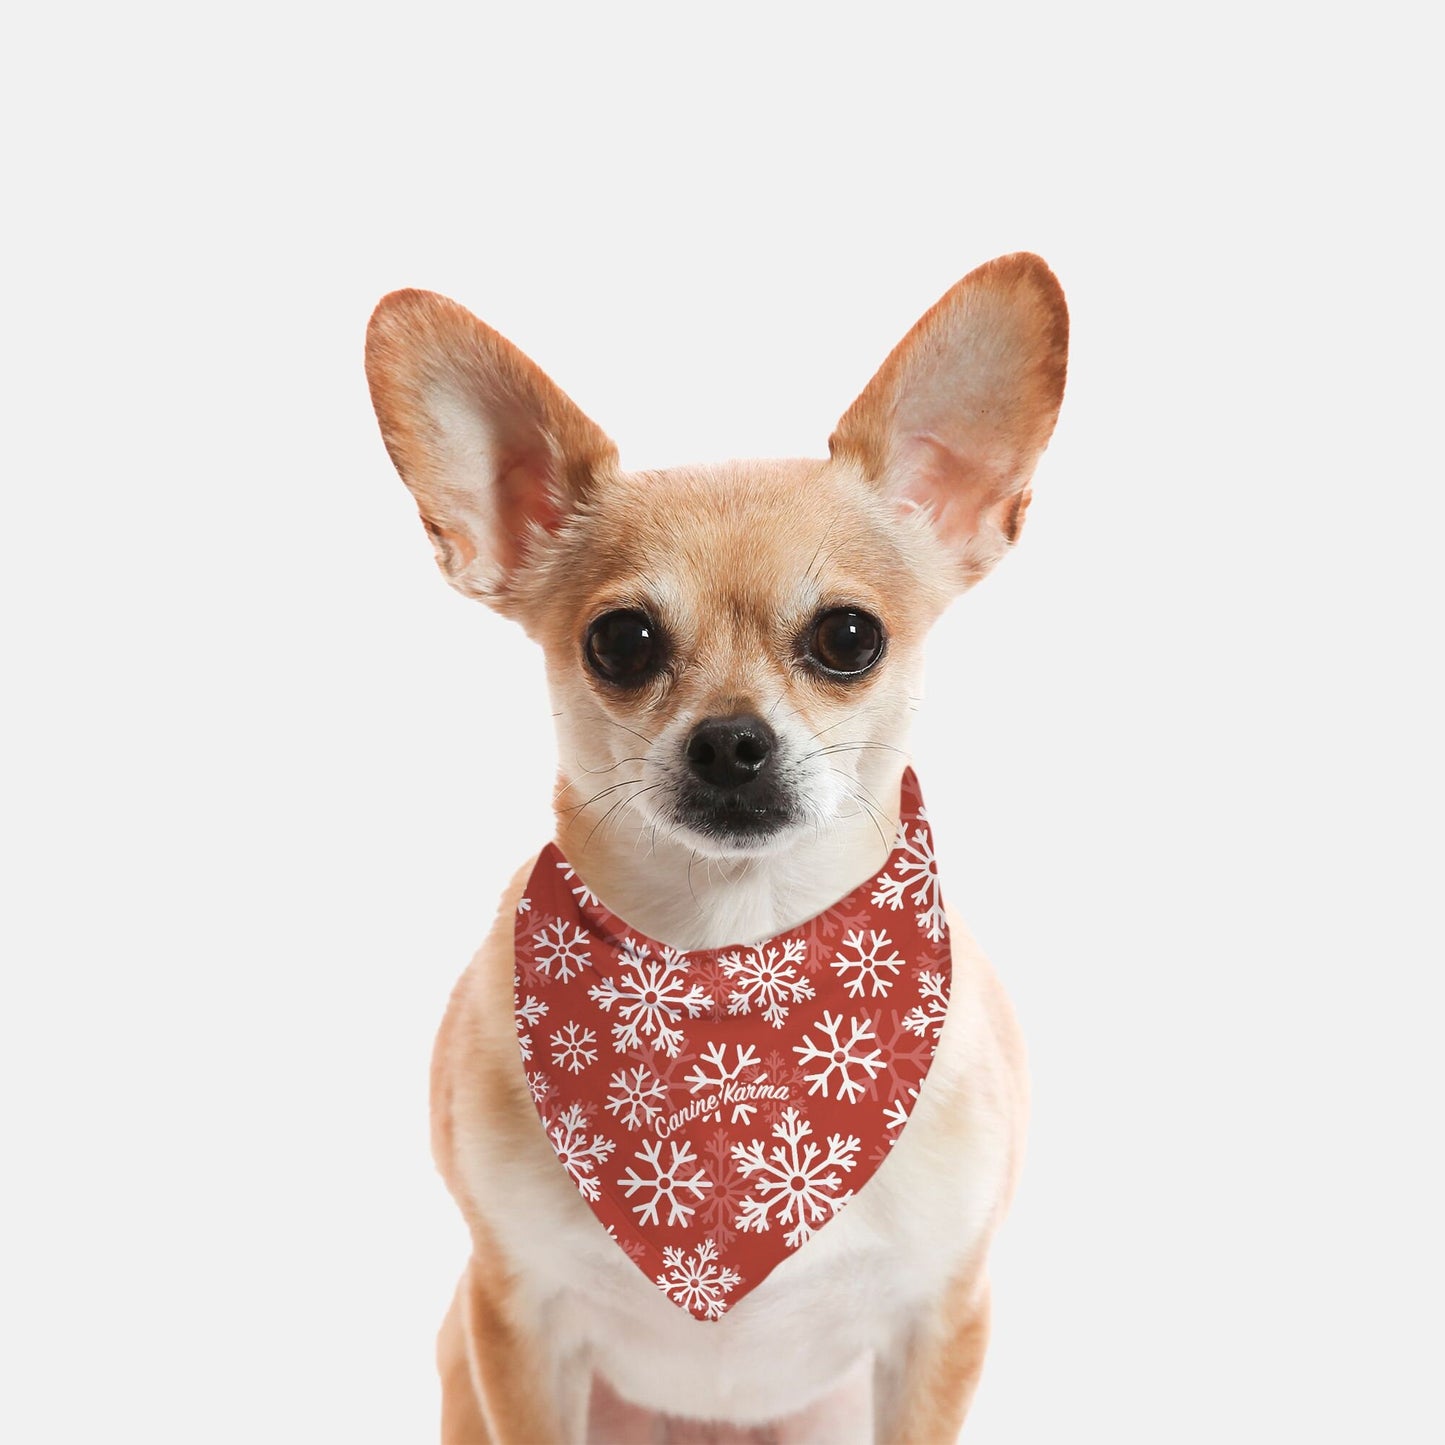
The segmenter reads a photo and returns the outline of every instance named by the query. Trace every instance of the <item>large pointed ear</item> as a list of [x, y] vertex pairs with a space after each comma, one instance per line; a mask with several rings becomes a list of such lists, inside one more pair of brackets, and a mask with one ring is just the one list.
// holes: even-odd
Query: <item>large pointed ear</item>
[[508, 611], [518, 572], [617, 461], [615, 446], [528, 358], [459, 304], [428, 291], [406, 290], [388, 294], [373, 313], [367, 333], [366, 369], [374, 405], [388, 453], [415, 498], [444, 574], [457, 590]]
[[957, 563], [965, 588], [983, 576], [1018, 537], [1030, 495], [1028, 483], [1053, 430], [1064, 390], [1069, 318], [1060, 285], [1040, 257], [1022, 252], [993, 260], [965, 276], [914, 326], [841, 419], [829, 443], [832, 456], [854, 460], [870, 479], [905, 506], [924, 508]]

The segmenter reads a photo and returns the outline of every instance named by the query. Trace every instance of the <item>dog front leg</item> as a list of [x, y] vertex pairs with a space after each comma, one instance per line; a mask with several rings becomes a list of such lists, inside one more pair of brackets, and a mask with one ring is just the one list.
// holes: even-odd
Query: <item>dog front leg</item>
[[473, 1254], [438, 1342], [443, 1381], [443, 1445], [579, 1445], [585, 1435], [590, 1376], [585, 1369], [559, 1369], [542, 1343], [533, 1337], [511, 1309], [504, 1272]]
[[902, 1355], [890, 1361], [879, 1359], [874, 1378], [875, 1439], [882, 1445], [946, 1445], [958, 1438], [980, 1377], [989, 1334], [990, 1298], [987, 1278], [973, 1270], [954, 1284], [920, 1325]]
[[437, 1364], [441, 1385], [441, 1445], [491, 1445], [491, 1438], [481, 1412], [481, 1406], [472, 1372], [465, 1323], [469, 1285], [468, 1273], [464, 1272], [437, 1337]]

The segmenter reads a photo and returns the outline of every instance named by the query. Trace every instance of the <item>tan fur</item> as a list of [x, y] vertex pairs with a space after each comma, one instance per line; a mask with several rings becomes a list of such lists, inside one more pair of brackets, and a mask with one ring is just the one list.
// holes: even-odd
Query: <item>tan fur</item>
[[[524, 560], [532, 530], [552, 527], [563, 509], [584, 500], [595, 479], [616, 469], [616, 448], [528, 358], [456, 303], [427, 291], [392, 292], [377, 310], [368, 331], [366, 366], [374, 404], [389, 454], [412, 490], [443, 570], [457, 588], [506, 610], [507, 580]], [[486, 435], [463, 434], [452, 444], [445, 435], [447, 414], [475, 405], [483, 406], [490, 424]], [[465, 485], [470, 467], [495, 471], [495, 486], [482, 495]]]
[[989, 1288], [970, 1272], [952, 1286], [910, 1354], [901, 1390], [902, 1411], [893, 1421], [890, 1439], [897, 1445], [929, 1445], [955, 1439], [962, 1427], [981, 1375], [989, 1330]]
[[[368, 371], [388, 448], [414, 494], [448, 580], [517, 618], [544, 649], [561, 743], [556, 801], [558, 843], [586, 882], [638, 930], [690, 950], [770, 935], [808, 918], [877, 870], [892, 842], [907, 720], [920, 686], [924, 635], [950, 598], [979, 578], [1018, 537], [1034, 463], [1047, 441], [1062, 390], [1067, 320], [1057, 283], [1036, 257], [994, 261], [961, 281], [909, 334], [838, 424], [828, 461], [759, 462], [622, 474], [610, 442], [519, 352], [452, 302], [410, 291], [383, 300], [368, 336]], [[842, 1445], [842, 1421], [866, 1421], [859, 1380], [880, 1440], [917, 1445], [954, 1438], [978, 1383], [988, 1332], [987, 1247], [1017, 1184], [1028, 1104], [1023, 1048], [1006, 995], [962, 923], [951, 914], [953, 997], [928, 1086], [887, 1164], [829, 1228], [718, 1325], [681, 1320], [602, 1233], [552, 1156], [529, 1096], [512, 1025], [513, 926], [530, 862], [512, 880], [490, 935], [457, 986], [438, 1038], [431, 1085], [436, 1160], [471, 1229], [474, 1250], [437, 1343], [447, 1445], [579, 1445], [591, 1419], [592, 1439], [741, 1440]], [[767, 715], [800, 746], [813, 826], [751, 853], [673, 840], [666, 807], [680, 741], [695, 720], [743, 709]], [[607, 687], [581, 663], [588, 621], [623, 606], [665, 619], [671, 665], [636, 693]], [[836, 605], [862, 606], [884, 622], [889, 648], [874, 673], [844, 683], [813, 670], [798, 651], [811, 617]], [[823, 1353], [780, 1372], [771, 1333], [795, 1328], [795, 1312], [823, 1334]], [[850, 1280], [816, 1273], [836, 1246], [878, 1293], [839, 1313]], [[641, 1374], [613, 1347], [623, 1333], [657, 1362]], [[666, 1401], [668, 1416], [727, 1416], [730, 1426], [661, 1418], [640, 1396]], [[548, 1254], [566, 1250], [577, 1287], [562, 1287]], [[723, 1382], [754, 1369], [758, 1399]], [[877, 1243], [894, 1230], [897, 1268]], [[930, 1273], [922, 1242], [947, 1266]], [[671, 1380], [689, 1378], [701, 1408]], [[828, 1357], [830, 1336], [856, 1341]]]
[[441, 1385], [441, 1445], [490, 1445], [491, 1437], [481, 1413], [480, 1393], [472, 1375], [472, 1353], [468, 1345], [464, 1316], [469, 1271], [459, 1283], [438, 1336], [437, 1345], [437, 1364]]
[[[891, 478], [898, 491], [931, 506], [941, 533], [959, 542], [966, 584], [976, 582], [1018, 538], [1029, 496], [1026, 488], [1037, 458], [1049, 441], [1063, 392], [1067, 368], [1068, 316], [1059, 283], [1036, 257], [1019, 253], [989, 261], [951, 289], [908, 333], [840, 421], [829, 443], [833, 457], [854, 457], [873, 478]], [[959, 345], [969, 347], [967, 378], [962, 386], [953, 383]], [[939, 374], [949, 377], [948, 407], [934, 406]]]

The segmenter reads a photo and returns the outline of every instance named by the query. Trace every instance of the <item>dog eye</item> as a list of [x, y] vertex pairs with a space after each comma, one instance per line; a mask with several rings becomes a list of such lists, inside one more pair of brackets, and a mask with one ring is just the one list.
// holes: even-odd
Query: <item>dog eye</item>
[[660, 632], [645, 614], [632, 610], [618, 610], [601, 615], [592, 622], [587, 633], [584, 650], [589, 665], [604, 679], [626, 686], [639, 685], [655, 671], [661, 655]]
[[868, 613], [856, 609], [835, 609], [821, 615], [815, 622], [809, 646], [812, 658], [828, 672], [846, 675], [858, 675], [868, 670], [877, 662], [883, 651], [884, 635], [882, 624]]

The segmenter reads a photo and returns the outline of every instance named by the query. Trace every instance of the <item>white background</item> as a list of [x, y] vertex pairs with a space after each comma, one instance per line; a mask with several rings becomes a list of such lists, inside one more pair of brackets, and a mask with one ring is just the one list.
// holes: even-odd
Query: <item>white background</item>
[[1066, 286], [1075, 325], [1070, 387], [1019, 552], [939, 624], [914, 749], [943, 848], [946, 885], [1005, 975], [1031, 1044], [1037, 1110], [1022, 1196], [996, 1250], [997, 1333], [968, 1437], [973, 1442], [1439, 1441], [1440, 771], [1440, 281], [1438, 76], [1404, 6], [801, 8], [642, 8], [32, 7], [5, 45], [4, 393], [5, 839], [0, 1436], [10, 1441], [424, 1441], [434, 1437], [433, 1335], [465, 1253], [464, 1230], [428, 1159], [425, 1081], [433, 1028], [512, 868], [547, 836], [552, 749], [539, 659], [517, 629], [448, 591], [375, 431], [360, 363], [366, 316], [385, 290], [415, 284], [456, 296], [530, 352], [619, 443], [629, 466], [751, 455], [821, 455], [832, 423], [914, 318], [968, 268], [1013, 248], [1042, 252]]

